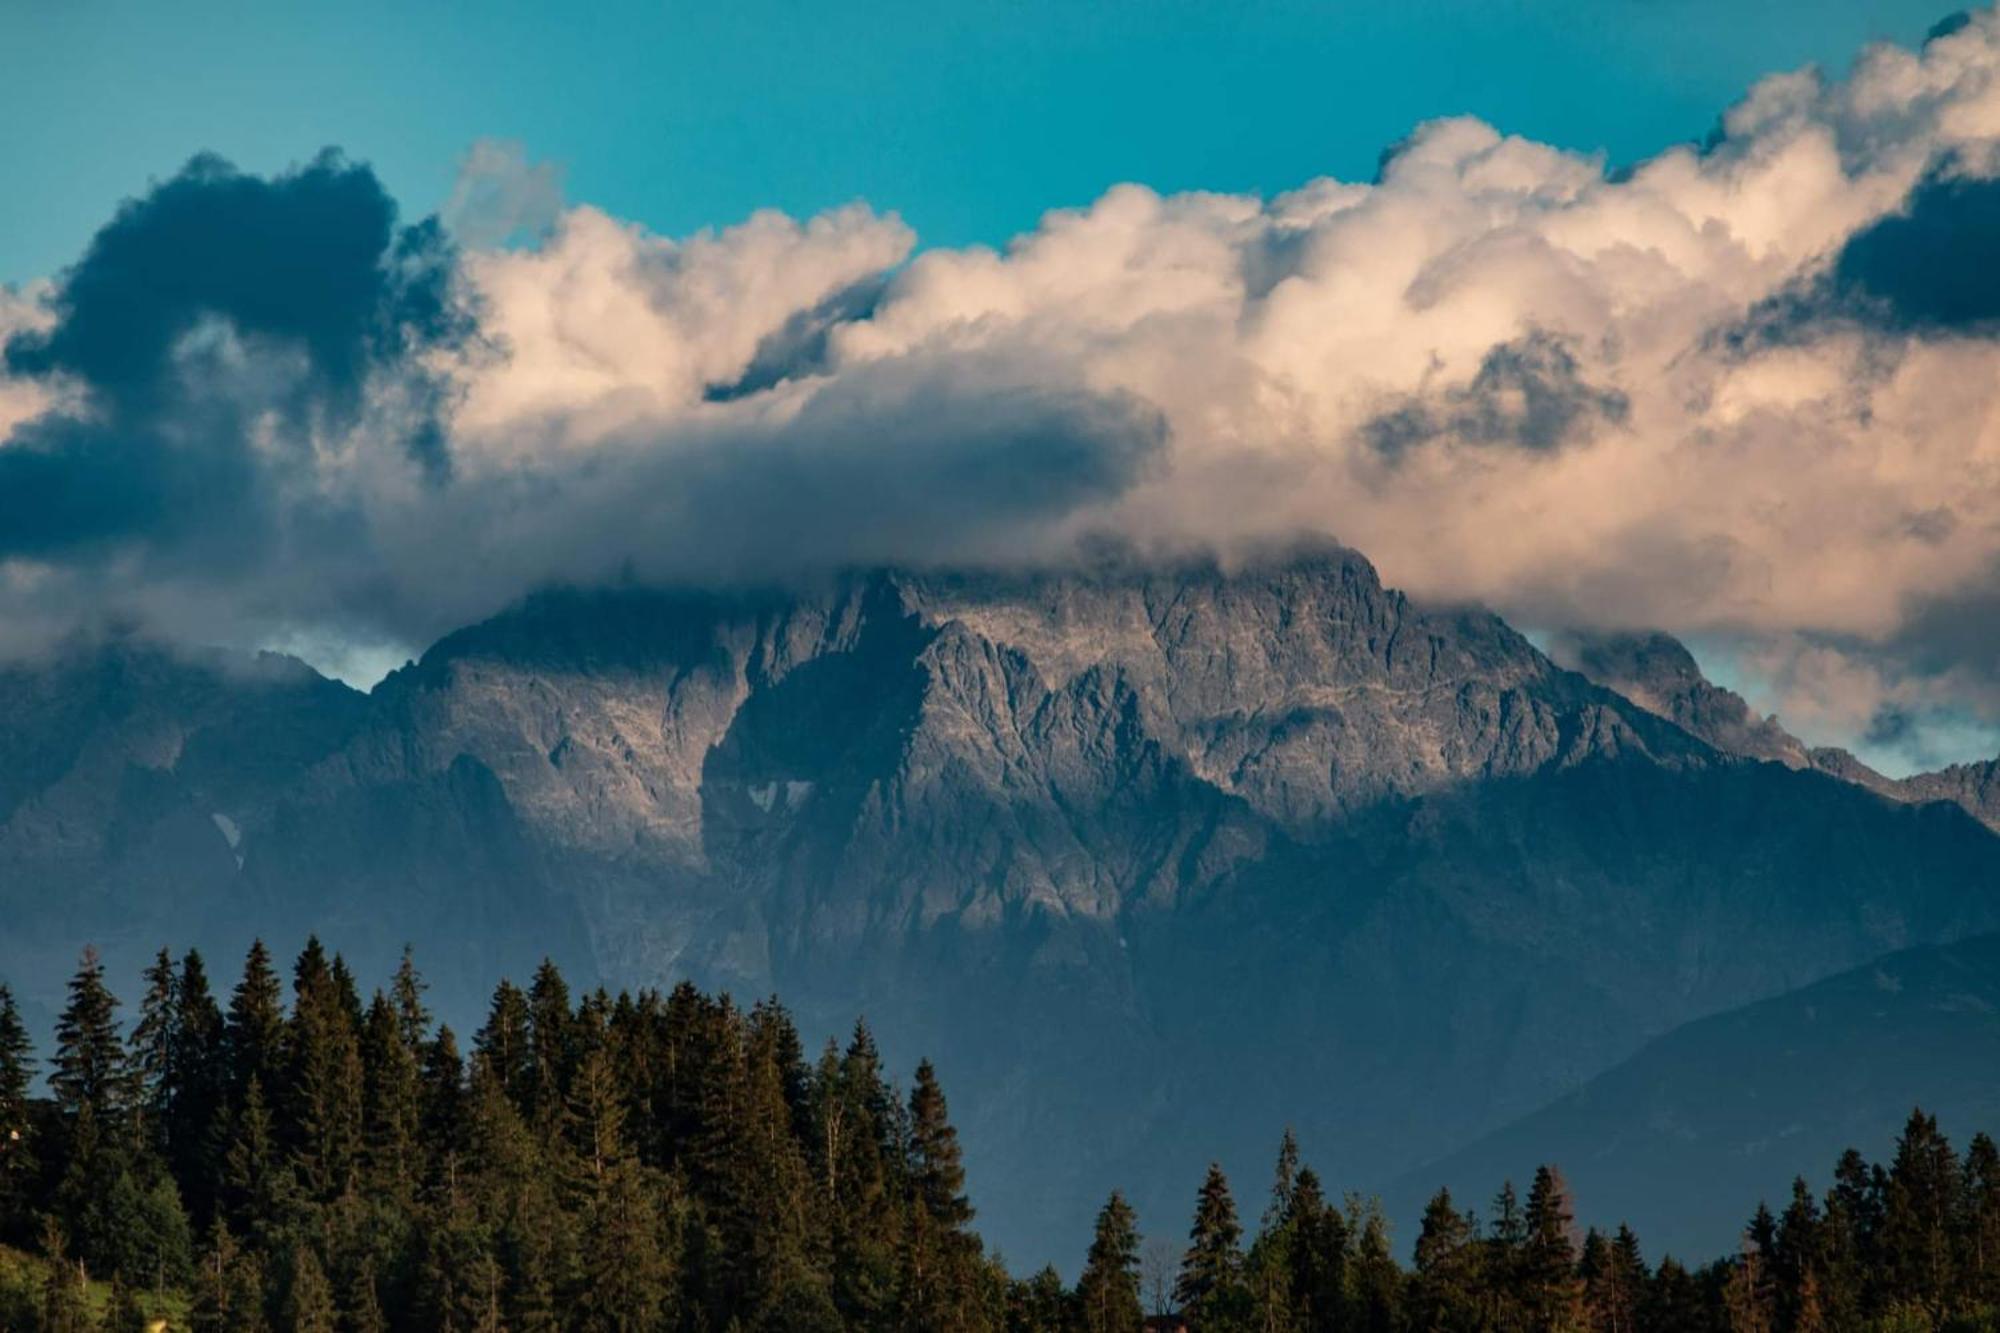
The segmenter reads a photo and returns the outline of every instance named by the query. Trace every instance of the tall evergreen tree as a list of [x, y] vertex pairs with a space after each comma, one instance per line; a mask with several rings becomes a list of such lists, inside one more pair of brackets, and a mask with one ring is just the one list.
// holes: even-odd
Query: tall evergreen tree
[[1229, 1185], [1219, 1165], [1211, 1162], [1199, 1191], [1188, 1247], [1183, 1257], [1173, 1296], [1180, 1308], [1202, 1327], [1221, 1330], [1239, 1326], [1247, 1316], [1247, 1294], [1242, 1285], [1241, 1229]]
[[225, 1027], [230, 1069], [230, 1093], [232, 1105], [239, 1105], [252, 1079], [258, 1082], [266, 1099], [281, 1098], [283, 1078], [284, 1017], [281, 987], [267, 948], [261, 939], [254, 941], [246, 956], [242, 976], [232, 994]]
[[1881, 1234], [1881, 1255], [1885, 1288], [1891, 1301], [1920, 1308], [1934, 1321], [1941, 1321], [1949, 1311], [1955, 1254], [1954, 1231], [1960, 1213], [1959, 1194], [1962, 1178], [1958, 1160], [1934, 1118], [1918, 1109], [1913, 1111], [1900, 1138], [1888, 1178]]
[[1347, 1325], [1350, 1305], [1349, 1292], [1353, 1284], [1353, 1221], [1326, 1195], [1315, 1171], [1301, 1166], [1295, 1176], [1284, 1229], [1289, 1238], [1286, 1250], [1289, 1274], [1286, 1305], [1302, 1333], [1324, 1333]]
[[1961, 1275], [1970, 1305], [2000, 1307], [2000, 1150], [1989, 1135], [1981, 1131], [1970, 1141], [1964, 1165], [1964, 1182], [1961, 1191], [1965, 1215]]
[[30, 1186], [37, 1173], [36, 1155], [29, 1109], [29, 1093], [34, 1067], [31, 1045], [11, 989], [0, 983], [0, 1240], [18, 1243], [25, 1240]]
[[1479, 1253], [1476, 1225], [1470, 1213], [1459, 1213], [1448, 1190], [1440, 1190], [1426, 1206], [1414, 1250], [1414, 1273], [1408, 1300], [1413, 1326], [1438, 1333], [1469, 1333], [1480, 1326]]
[[1579, 1328], [1582, 1323], [1581, 1287], [1577, 1275], [1577, 1254], [1572, 1207], [1566, 1184], [1557, 1168], [1545, 1165], [1536, 1171], [1524, 1215], [1525, 1231], [1517, 1274], [1531, 1329], [1552, 1333]]
[[1136, 1333], [1144, 1323], [1140, 1298], [1139, 1243], [1135, 1214], [1120, 1193], [1114, 1191], [1098, 1214], [1087, 1261], [1077, 1286], [1077, 1302], [1083, 1333]]
[[362, 1163], [371, 1190], [380, 1197], [406, 1209], [414, 1200], [423, 1177], [420, 1147], [422, 1132], [422, 1098], [419, 1047], [410, 1045], [404, 1037], [407, 1030], [385, 996], [377, 992], [366, 1015], [360, 1043], [362, 1072]]
[[117, 1000], [105, 986], [103, 966], [94, 948], [86, 948], [69, 986], [69, 999], [56, 1028], [56, 1051], [49, 1083], [59, 1109], [72, 1128], [87, 1120], [102, 1132], [110, 1133], [129, 1104], [130, 1092], [125, 1054], [116, 1019]]
[[325, 1203], [352, 1189], [360, 1166], [363, 1134], [363, 1072], [354, 1017], [336, 968], [328, 963], [316, 938], [311, 940], [297, 962], [293, 1015], [285, 1035], [288, 1097], [283, 1105], [288, 1121], [290, 1146], [298, 1179], [308, 1198]]
[[164, 1133], [166, 1162], [180, 1185], [191, 1213], [202, 1222], [212, 1218], [220, 1186], [219, 1167], [226, 1134], [225, 1119], [231, 1082], [227, 1036], [223, 1016], [214, 999], [201, 954], [191, 949], [183, 956], [176, 984], [177, 1022], [169, 1058], [171, 1088]]
[[164, 1157], [168, 1149], [168, 1132], [178, 1091], [175, 1052], [180, 1040], [179, 977], [170, 952], [162, 947], [144, 973], [145, 990], [129, 1046], [129, 1079], [135, 1095], [135, 1109], [143, 1118], [147, 1138]]

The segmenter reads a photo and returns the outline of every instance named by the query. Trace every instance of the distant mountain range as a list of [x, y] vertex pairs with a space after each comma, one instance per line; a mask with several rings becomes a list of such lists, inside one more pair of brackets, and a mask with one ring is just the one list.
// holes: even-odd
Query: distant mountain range
[[1913, 1104], [1937, 1116], [1960, 1150], [1975, 1131], [2000, 1127], [2000, 936], [1899, 952], [1791, 993], [1683, 1026], [1551, 1105], [1441, 1160], [1412, 1170], [1387, 1192], [1394, 1211], [1412, 1217], [1440, 1184], [1452, 1187], [1456, 1200], [1482, 1208], [1503, 1179], [1525, 1180], [1537, 1162], [1559, 1159], [1580, 1203], [1580, 1220], [1610, 1229], [1629, 1217], [1642, 1231], [1654, 1257], [1667, 1250], [1689, 1259], [1713, 1255], [1721, 1239], [1750, 1219], [1728, 1186], [1762, 1188], [1773, 1211], [1781, 1211], [1794, 1175], [1823, 1191], [1840, 1152], [1854, 1146], [1873, 1159], [1886, 1159]]
[[786, 995], [809, 1033], [833, 1034], [865, 1012], [894, 1059], [935, 1058], [964, 1133], [981, 1229], [1018, 1262], [1079, 1253], [1091, 1210], [1114, 1183], [1176, 1230], [1204, 1164], [1216, 1152], [1252, 1195], [1287, 1121], [1332, 1181], [1376, 1185], [1545, 1107], [1682, 1024], [1793, 991], [1895, 952], [2000, 931], [2000, 840], [1986, 824], [1991, 775], [1965, 769], [1899, 783], [1816, 756], [1704, 680], [1671, 640], [1593, 640], [1566, 671], [1491, 613], [1411, 604], [1351, 551], [1311, 547], [1226, 571], [1204, 563], [1001, 576], [872, 572], [789, 591], [556, 591], [448, 638], [364, 696], [284, 659], [241, 660], [116, 640], [0, 672], [0, 972], [48, 1013], [79, 946], [94, 939], [126, 979], [160, 938], [203, 946], [226, 979], [253, 930], [287, 944], [315, 929], [366, 977], [384, 975], [407, 939], [455, 1024], [477, 1023], [485, 980], [551, 955], [582, 984], [701, 984]]

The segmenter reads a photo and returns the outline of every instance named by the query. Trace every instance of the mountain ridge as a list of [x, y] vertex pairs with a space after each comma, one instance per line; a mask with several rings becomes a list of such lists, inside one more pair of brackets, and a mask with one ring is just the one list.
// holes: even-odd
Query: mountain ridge
[[[1895, 948], [2000, 928], [2000, 840], [1953, 805], [1900, 805], [1818, 772], [1746, 760], [1553, 661], [1491, 612], [1414, 605], [1353, 552], [1321, 548], [1247, 562], [1012, 574], [863, 573], [794, 591], [555, 591], [447, 638], [361, 699], [304, 685], [283, 696], [309, 734], [239, 780], [182, 758], [228, 752], [226, 726], [177, 722], [178, 694], [157, 706], [192, 737], [180, 750], [117, 749], [77, 776], [113, 818], [157, 835], [146, 892], [119, 897], [123, 934], [238, 949], [253, 922], [279, 935], [321, 928], [378, 972], [411, 940], [461, 1026], [480, 1008], [464, 977], [526, 972], [547, 952], [584, 984], [697, 983], [790, 997], [807, 1032], [835, 1033], [866, 1012], [892, 1057], [926, 1050], [979, 1113], [964, 1129], [993, 1232], [1014, 1255], [1066, 1252], [1107, 1179], [1127, 1184], [1144, 1208], [1174, 1208], [1181, 1159], [1215, 1153], [1253, 1173], [1287, 1119], [1348, 1179], [1421, 1159], [1535, 1109], [1680, 1022], [1788, 990]], [[79, 909], [0, 945], [0, 970], [58, 974], [94, 917]], [[130, 864], [85, 845], [39, 871], [39, 896], [87, 905]], [[18, 804], [0, 838], [69, 845]]]

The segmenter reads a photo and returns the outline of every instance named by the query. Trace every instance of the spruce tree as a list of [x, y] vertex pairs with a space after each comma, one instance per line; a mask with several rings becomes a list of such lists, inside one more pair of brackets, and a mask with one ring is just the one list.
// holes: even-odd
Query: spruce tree
[[1136, 1333], [1144, 1323], [1140, 1299], [1139, 1244], [1135, 1215], [1120, 1193], [1114, 1191], [1098, 1214], [1086, 1264], [1077, 1286], [1077, 1303], [1083, 1333]]
[[220, 1187], [219, 1160], [226, 1135], [226, 1117], [231, 1079], [226, 1029], [221, 1011], [214, 1000], [201, 954], [191, 949], [183, 956], [175, 989], [179, 1017], [169, 1058], [173, 1091], [165, 1115], [166, 1162], [182, 1189], [190, 1213], [203, 1224], [212, 1217]]
[[49, 1218], [45, 1222], [41, 1249], [45, 1259], [45, 1273], [38, 1321], [41, 1333], [91, 1333], [93, 1326], [88, 1307], [86, 1272], [80, 1261], [71, 1258], [67, 1251], [63, 1233], [55, 1219]]
[[17, 1243], [25, 1240], [30, 1186], [38, 1171], [29, 1110], [29, 1094], [34, 1068], [31, 1045], [10, 988], [0, 983], [0, 1240]]
[[284, 1017], [280, 983], [262, 939], [254, 941], [245, 959], [242, 977], [233, 991], [227, 1017], [226, 1036], [230, 1069], [230, 1092], [232, 1104], [239, 1105], [252, 1079], [257, 1080], [267, 1101], [284, 1101], [283, 1071]]
[[411, 1051], [419, 1050], [429, 1038], [432, 1015], [422, 999], [430, 987], [415, 967], [413, 949], [406, 945], [392, 980], [390, 993], [403, 1045]]
[[1414, 1270], [1408, 1302], [1414, 1327], [1445, 1333], [1470, 1333], [1479, 1326], [1481, 1312], [1479, 1300], [1479, 1251], [1476, 1228], [1471, 1214], [1458, 1211], [1448, 1190], [1440, 1190], [1425, 1207], [1414, 1249]]
[[1175, 1300], [1182, 1311], [1204, 1327], [1223, 1329], [1234, 1327], [1245, 1318], [1247, 1301], [1241, 1280], [1241, 1229], [1226, 1178], [1218, 1163], [1211, 1163], [1198, 1193], [1196, 1211], [1174, 1291]]
[[179, 978], [170, 952], [162, 947], [144, 973], [145, 990], [129, 1046], [130, 1082], [148, 1139], [163, 1156], [169, 1151], [168, 1134], [179, 1092], [175, 1052], [180, 1042]]
[[2000, 1306], [2000, 1150], [1989, 1135], [1981, 1131], [1970, 1141], [1965, 1161], [1962, 1195], [1965, 1213], [1962, 1276], [1969, 1302], [1976, 1305]]
[[1296, 1174], [1285, 1229], [1289, 1237], [1287, 1305], [1303, 1333], [1317, 1333], [1343, 1327], [1348, 1318], [1352, 1226], [1349, 1218], [1325, 1195], [1317, 1174], [1309, 1167], [1300, 1167]]
[[1536, 1171], [1523, 1219], [1525, 1226], [1517, 1274], [1531, 1329], [1552, 1331], [1574, 1329], [1582, 1325], [1581, 1290], [1576, 1273], [1577, 1253], [1572, 1210], [1567, 1187], [1557, 1168], [1545, 1165]]
[[1392, 1254], [1387, 1221], [1375, 1199], [1362, 1200], [1349, 1195], [1349, 1229], [1355, 1240], [1350, 1276], [1352, 1290], [1345, 1326], [1357, 1333], [1393, 1333], [1399, 1324], [1402, 1300], [1402, 1274]]
[[283, 1106], [290, 1130], [289, 1138], [296, 1173], [307, 1198], [324, 1204], [353, 1188], [359, 1170], [363, 1133], [363, 1075], [355, 1022], [337, 975], [316, 939], [311, 939], [297, 963], [293, 1015], [285, 1034], [288, 1099]]
[[69, 999], [56, 1027], [56, 1050], [50, 1081], [57, 1106], [72, 1129], [87, 1121], [99, 1132], [113, 1135], [131, 1099], [125, 1055], [116, 1020], [117, 1000], [105, 986], [103, 968], [95, 949], [87, 947], [69, 986]]
[[364, 1172], [372, 1193], [400, 1209], [412, 1204], [422, 1179], [421, 1141], [422, 1125], [421, 1073], [417, 1048], [405, 1043], [405, 1030], [389, 1001], [378, 991], [365, 1017], [361, 1045], [363, 1115], [362, 1156]]
[[545, 958], [538, 968], [529, 990], [529, 1080], [527, 1118], [537, 1133], [559, 1133], [577, 1053], [574, 1018], [568, 986], [553, 962]]
[[1949, 1311], [1951, 1286], [1954, 1280], [1954, 1230], [1960, 1213], [1959, 1192], [1963, 1177], [1955, 1154], [1940, 1131], [1936, 1119], [1919, 1109], [1912, 1112], [1898, 1143], [1885, 1197], [1880, 1250], [1885, 1285], [1890, 1301], [1923, 1310], [1933, 1321], [1941, 1321]]
[[284, 1306], [286, 1328], [292, 1333], [334, 1333], [338, 1318], [332, 1290], [319, 1259], [309, 1244], [294, 1245]]

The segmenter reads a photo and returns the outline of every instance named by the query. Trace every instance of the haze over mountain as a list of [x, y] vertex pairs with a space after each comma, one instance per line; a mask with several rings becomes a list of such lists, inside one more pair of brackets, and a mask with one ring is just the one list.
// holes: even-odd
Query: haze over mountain
[[1760, 1191], [1774, 1211], [1781, 1210], [1794, 1175], [1823, 1191], [1834, 1160], [1848, 1147], [1879, 1157], [1894, 1142], [1914, 1104], [1939, 1118], [1960, 1141], [2000, 1118], [2000, 937], [1986, 936], [1953, 944], [1898, 952], [1790, 993], [1680, 1027], [1556, 1103], [1442, 1159], [1415, 1168], [1387, 1192], [1395, 1213], [1413, 1217], [1440, 1185], [1482, 1211], [1498, 1181], [1523, 1178], [1535, 1162], [1559, 1160], [1580, 1202], [1579, 1222], [1610, 1230], [1626, 1219], [1643, 1224], [1653, 1254], [1706, 1255], [1750, 1217], [1731, 1189]]
[[365, 697], [285, 661], [192, 657], [122, 640], [6, 671], [0, 819], [0, 972], [48, 1007], [79, 945], [95, 938], [123, 976], [163, 937], [231, 958], [253, 931], [339, 940], [363, 974], [385, 971], [408, 939], [461, 1028], [481, 1012], [472, 980], [553, 955], [581, 981], [664, 985], [682, 977], [793, 1002], [808, 1034], [834, 1035], [865, 1012], [893, 1058], [930, 1052], [955, 1091], [987, 1232], [1017, 1261], [1071, 1253], [1108, 1181], [1169, 1217], [1212, 1154], [1253, 1180], [1289, 1120], [1335, 1180], [1377, 1182], [1533, 1110], [1681, 1023], [1802, 986], [1894, 950], [2000, 929], [2000, 839], [1954, 804], [1897, 802], [1819, 771], [1741, 758], [1549, 659], [1493, 614], [1412, 604], [1352, 552], [1323, 547], [1271, 554], [1233, 569], [1122, 563], [1057, 575], [857, 573], [796, 591], [555, 591], [448, 637]]

